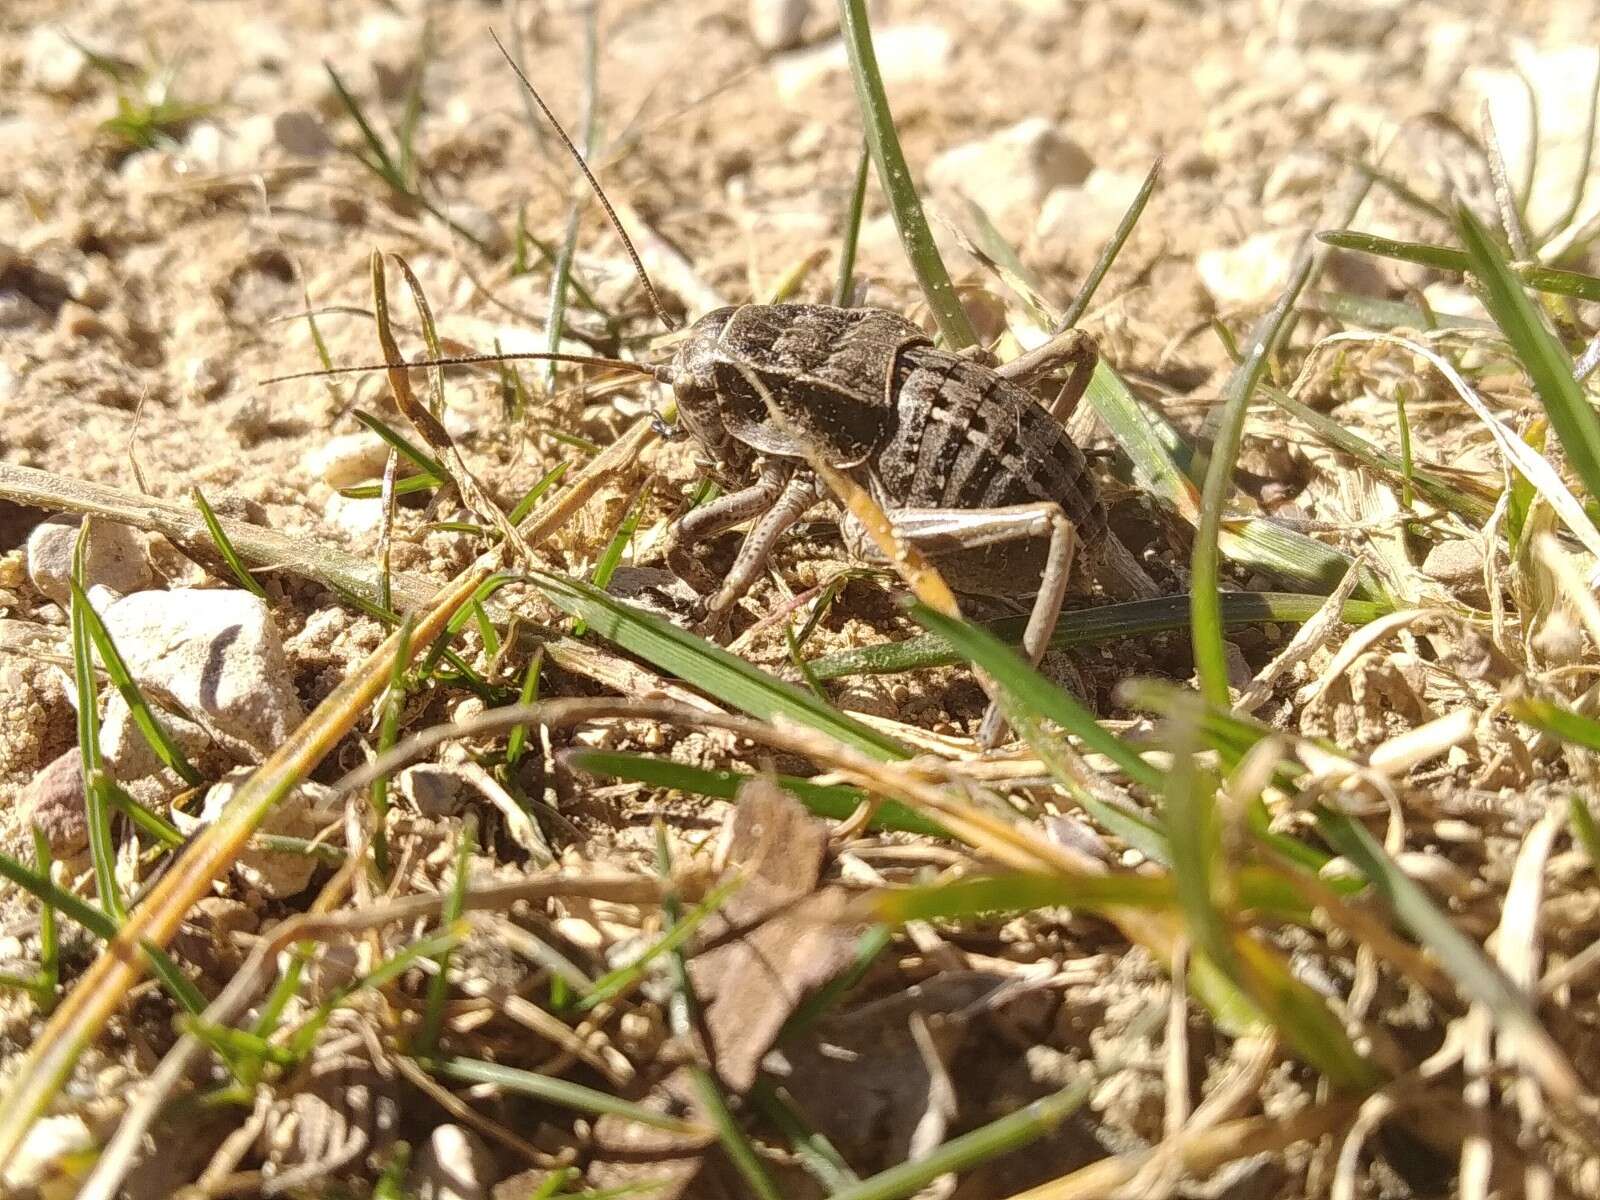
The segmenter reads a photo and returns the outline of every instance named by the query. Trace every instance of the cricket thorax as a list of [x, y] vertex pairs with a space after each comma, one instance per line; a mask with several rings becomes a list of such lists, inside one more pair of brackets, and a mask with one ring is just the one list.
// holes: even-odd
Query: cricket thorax
[[896, 357], [905, 346], [927, 343], [926, 333], [887, 310], [786, 304], [740, 307], [720, 329], [713, 359], [715, 385], [722, 398], [721, 418], [728, 434], [765, 453], [801, 459], [808, 449], [822, 453], [835, 467], [852, 467], [866, 460], [889, 436], [894, 416], [889, 384]]

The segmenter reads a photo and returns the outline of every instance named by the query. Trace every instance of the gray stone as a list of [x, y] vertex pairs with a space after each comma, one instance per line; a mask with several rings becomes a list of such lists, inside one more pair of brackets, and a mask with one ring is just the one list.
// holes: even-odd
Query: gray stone
[[58, 858], [70, 858], [88, 846], [88, 829], [85, 808], [81, 752], [76, 746], [64, 752], [39, 772], [24, 789], [18, 804], [29, 824], [38, 826], [49, 844], [52, 855]]
[[60, 97], [77, 97], [87, 92], [91, 73], [89, 55], [51, 23], [40, 23], [35, 26], [22, 47], [22, 76], [30, 85], [39, 91]]
[[[85, 553], [83, 587], [96, 599], [114, 600], [148, 586], [152, 579], [143, 538], [129, 526], [99, 518], [92, 520]], [[37, 589], [45, 596], [64, 606], [70, 603], [70, 584], [81, 519], [57, 515], [39, 524], [30, 534], [27, 546], [28, 575]]]
[[1088, 179], [1093, 166], [1086, 152], [1045, 117], [1035, 115], [984, 138], [950, 148], [938, 156], [929, 166], [927, 178], [932, 187], [960, 193], [978, 204], [1002, 226], [1021, 219], [1031, 226], [1041, 203], [1052, 190], [1082, 184]]
[[1336, 46], [1369, 48], [1379, 46], [1395, 28], [1405, 10], [1405, 0], [1287, 0], [1279, 10], [1278, 34], [1285, 40], [1300, 47]]

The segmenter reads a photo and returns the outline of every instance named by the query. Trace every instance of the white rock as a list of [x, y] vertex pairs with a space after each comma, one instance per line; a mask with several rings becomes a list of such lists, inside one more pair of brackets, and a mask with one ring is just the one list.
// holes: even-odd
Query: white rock
[[[885, 85], [935, 82], [948, 69], [954, 46], [954, 36], [941, 25], [929, 22], [890, 25], [874, 31], [874, 46]], [[774, 59], [772, 66], [774, 82], [780, 99], [788, 104], [798, 101], [812, 88], [832, 78], [845, 76], [848, 71], [848, 57], [843, 42], [837, 38], [816, 47], [793, 52]]]
[[493, 1156], [480, 1138], [469, 1130], [455, 1124], [443, 1124], [435, 1128], [418, 1156], [413, 1172], [412, 1187], [418, 1200], [488, 1200], [490, 1189], [498, 1177]]
[[84, 1119], [75, 1115], [44, 1116], [32, 1125], [20, 1146], [0, 1171], [0, 1190], [9, 1195], [38, 1194], [48, 1196], [73, 1194], [75, 1173], [67, 1158], [92, 1150], [96, 1143]]
[[1053, 189], [1039, 207], [1034, 236], [1050, 257], [1055, 258], [1074, 252], [1096, 255], [1113, 234], [1136, 197], [1145, 177], [1143, 173], [1095, 168], [1081, 185]]
[[179, 589], [131, 593], [102, 613], [111, 636], [136, 681], [166, 694], [236, 761], [254, 762], [279, 746], [303, 719], [281, 642], [265, 603], [249, 592], [236, 589]]
[[459, 811], [471, 789], [458, 771], [445, 764], [422, 763], [405, 769], [398, 774], [395, 781], [398, 792], [422, 815], [433, 817], [449, 816]]
[[959, 192], [980, 205], [1002, 226], [1022, 217], [1031, 223], [1040, 204], [1053, 189], [1081, 184], [1087, 179], [1093, 167], [1086, 152], [1043, 116], [1033, 116], [982, 139], [953, 147], [939, 155], [929, 166], [927, 177], [931, 186]]
[[[86, 550], [82, 584], [92, 594], [103, 588], [102, 595], [115, 599], [148, 586], [152, 579], [144, 542], [136, 530], [122, 524], [99, 518], [92, 520]], [[27, 545], [28, 573], [35, 587], [44, 595], [64, 606], [70, 602], [70, 586], [80, 518], [57, 516], [40, 523], [30, 534]]]
[[[130, 709], [119, 693], [114, 692], [107, 701], [100, 732], [100, 746], [106, 769], [134, 799], [148, 806], [158, 806], [183, 791], [188, 785], [183, 778], [163, 764], [134, 720]], [[206, 730], [197, 723], [158, 709], [155, 718], [170, 738], [193, 763], [210, 749], [213, 741]]]
[[1304, 47], [1331, 45], [1354, 47], [1377, 47], [1393, 31], [1404, 12], [1406, 0], [1287, 0], [1278, 11], [1278, 33], [1285, 41]]
[[302, 459], [302, 465], [306, 471], [333, 488], [343, 488], [382, 477], [389, 450], [387, 444], [373, 433], [363, 430], [356, 433], [340, 435], [312, 448]]
[[1254, 235], [1236, 247], [1205, 250], [1196, 258], [1196, 269], [1204, 286], [1220, 309], [1245, 307], [1274, 299], [1288, 280], [1290, 266], [1301, 236], [1296, 230], [1273, 230]]
[[[1535, 151], [1526, 83], [1531, 83], [1538, 110], [1536, 172], [1528, 206], [1529, 224], [1536, 230], [1547, 228], [1563, 217], [1576, 188], [1583, 160], [1590, 91], [1597, 66], [1597, 50], [1591, 43], [1538, 52], [1522, 46], [1514, 56], [1519, 70], [1475, 68], [1463, 76], [1463, 110], [1472, 114], [1468, 125], [1476, 132], [1480, 107], [1487, 101], [1511, 179], [1525, 179], [1529, 156]], [[1586, 201], [1574, 224], [1580, 227], [1600, 210], [1600, 154], [1590, 157]], [[1557, 237], [1540, 257], [1557, 255], [1563, 241]]]
[[349, 498], [335, 492], [328, 500], [324, 507], [323, 518], [328, 525], [341, 532], [352, 545], [361, 545], [376, 537], [381, 529], [383, 520], [384, 506], [379, 498]]
[[39, 23], [33, 29], [22, 48], [22, 73], [25, 80], [38, 90], [49, 94], [66, 97], [81, 95], [88, 89], [91, 68], [87, 53], [67, 37], [59, 28], [49, 23]]
[[804, 24], [811, 8], [810, 0], [749, 0], [748, 19], [753, 38], [760, 47], [769, 51], [788, 50], [799, 44]]

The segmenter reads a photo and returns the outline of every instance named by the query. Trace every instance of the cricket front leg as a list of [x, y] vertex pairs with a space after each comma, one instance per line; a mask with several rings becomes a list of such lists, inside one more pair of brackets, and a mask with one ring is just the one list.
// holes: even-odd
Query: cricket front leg
[[[890, 514], [896, 536], [917, 546], [936, 562], [941, 551], [970, 550], [1013, 541], [1047, 538], [1049, 546], [1037, 593], [1023, 637], [1022, 649], [1031, 665], [1039, 664], [1055, 630], [1066, 594], [1078, 541], [1075, 528], [1058, 504], [1049, 501], [990, 510], [912, 509]], [[991, 691], [991, 703], [980, 727], [980, 742], [986, 749], [998, 745], [1007, 729]]]
[[673, 526], [665, 554], [668, 567], [702, 594], [711, 591], [719, 585], [695, 553], [705, 541], [772, 508], [793, 473], [793, 465], [781, 460], [770, 460], [763, 466], [756, 482], [750, 486], [717, 498], [689, 512]]
[[1099, 360], [1098, 349], [1093, 339], [1080, 329], [1072, 328], [1057, 333], [1042, 345], [996, 368], [996, 373], [1010, 381], [1026, 387], [1062, 368], [1068, 368], [1068, 376], [1048, 411], [1059, 421], [1064, 422], [1071, 415], [1087, 388]]
[[766, 512], [746, 536], [734, 563], [724, 583], [707, 605], [706, 629], [713, 634], [720, 633], [734, 605], [749, 589], [764, 568], [777, 541], [820, 500], [820, 489], [817, 480], [806, 471], [790, 477]]

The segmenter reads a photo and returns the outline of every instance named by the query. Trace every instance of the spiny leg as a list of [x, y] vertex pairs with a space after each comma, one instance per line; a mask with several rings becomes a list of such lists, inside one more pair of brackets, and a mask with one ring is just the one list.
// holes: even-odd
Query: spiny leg
[[767, 512], [748, 533], [724, 584], [708, 605], [708, 626], [714, 631], [722, 626], [735, 602], [748, 590], [764, 567], [775, 544], [820, 498], [820, 489], [816, 479], [807, 472], [791, 477]]
[[996, 368], [996, 373], [1019, 385], [1028, 386], [1062, 367], [1069, 368], [1068, 376], [1049, 410], [1058, 421], [1065, 421], [1071, 414], [1087, 388], [1099, 360], [1098, 349], [1092, 338], [1080, 329], [1072, 328], [1057, 333], [1042, 345]]
[[675, 524], [666, 553], [667, 565], [679, 576], [703, 592], [711, 587], [709, 574], [694, 556], [694, 549], [706, 539], [756, 516], [773, 507], [793, 472], [793, 464], [780, 460], [769, 460], [763, 466], [756, 482], [750, 486], [720, 497], [689, 512]]
[[[1054, 632], [1065, 597], [1077, 544], [1076, 529], [1055, 501], [985, 510], [935, 509], [909, 509], [889, 514], [896, 536], [919, 547], [937, 564], [940, 551], [969, 550], [1007, 542], [1049, 537], [1049, 546], [1037, 593], [1023, 637], [1022, 648], [1031, 665], [1039, 664]], [[1006, 730], [998, 705], [991, 701], [978, 734], [985, 749], [998, 745]]]

